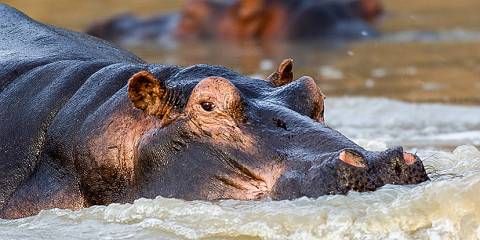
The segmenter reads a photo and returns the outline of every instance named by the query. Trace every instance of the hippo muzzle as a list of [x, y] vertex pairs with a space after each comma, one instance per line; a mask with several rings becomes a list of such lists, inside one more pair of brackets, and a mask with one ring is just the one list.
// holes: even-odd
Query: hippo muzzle
[[275, 199], [292, 199], [301, 196], [318, 197], [318, 196], [334, 194], [345, 194], [351, 190], [362, 192], [367, 191], [373, 191], [387, 184], [396, 184], [400, 185], [420, 183], [429, 180], [422, 163], [419, 157], [411, 153], [404, 152], [401, 147], [397, 147], [381, 152], [360, 151], [352, 149], [345, 149], [331, 154], [327, 157], [323, 156], [318, 162], [312, 164], [306, 172], [302, 172], [295, 170], [287, 170], [278, 180], [275, 186], [272, 197]]

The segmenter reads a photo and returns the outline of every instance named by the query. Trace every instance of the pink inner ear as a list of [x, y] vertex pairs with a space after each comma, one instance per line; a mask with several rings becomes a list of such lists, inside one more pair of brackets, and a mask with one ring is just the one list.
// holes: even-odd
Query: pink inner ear
[[411, 165], [415, 163], [416, 161], [416, 156], [414, 154], [406, 152], [404, 152], [403, 155], [404, 160], [406, 164]]
[[152, 74], [146, 71], [140, 71], [132, 76], [129, 80], [128, 85], [128, 96], [130, 100], [136, 108], [143, 110], [146, 114], [153, 115], [163, 117], [167, 113], [170, 108], [170, 102], [163, 102], [160, 100], [166, 96], [167, 90], [160, 81]]
[[276, 71], [266, 78], [266, 81], [268, 81], [272, 83], [275, 87], [279, 87], [291, 83], [293, 80], [293, 60], [291, 59], [284, 59], [280, 64]]
[[364, 159], [360, 156], [344, 150], [339, 155], [339, 159], [345, 163], [350, 165], [353, 166], [361, 168], [365, 168], [366, 166], [364, 163]]

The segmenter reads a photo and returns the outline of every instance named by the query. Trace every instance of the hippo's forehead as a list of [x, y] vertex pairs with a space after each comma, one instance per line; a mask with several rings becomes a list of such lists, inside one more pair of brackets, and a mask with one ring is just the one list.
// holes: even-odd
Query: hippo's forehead
[[[257, 79], [242, 75], [234, 71], [224, 67], [207, 65], [196, 65], [185, 68], [158, 66], [154, 69], [149, 69], [152, 74], [168, 88], [167, 100], [172, 102], [174, 108], [183, 111], [191, 99], [194, 89], [204, 91], [207, 89], [214, 89], [219, 98], [224, 95], [221, 88], [225, 88], [225, 92], [237, 92], [233, 95], [239, 96], [238, 101], [243, 103], [241, 109], [247, 105], [251, 107], [256, 106], [258, 107], [263, 105], [257, 103], [265, 102], [283, 108], [289, 112], [293, 111], [302, 115], [307, 116], [318, 122], [323, 122], [323, 102], [324, 96], [312, 77], [302, 77], [293, 81], [293, 60], [287, 59], [282, 62], [277, 70], [265, 80], [261, 79]], [[264, 108], [260, 107], [260, 111], [272, 110], [272, 107]], [[217, 87], [211, 84], [219, 84]]]
[[261, 79], [257, 79], [242, 75], [230, 69], [220, 66], [216, 66], [201, 64], [197, 65], [194, 65], [190, 67], [181, 69], [181, 70], [173, 74], [167, 81], [167, 85], [182, 92], [184, 95], [188, 96], [199, 82], [204, 79], [212, 77], [221, 77], [230, 81], [241, 93], [242, 97], [250, 99], [263, 98], [276, 89], [268, 82]]

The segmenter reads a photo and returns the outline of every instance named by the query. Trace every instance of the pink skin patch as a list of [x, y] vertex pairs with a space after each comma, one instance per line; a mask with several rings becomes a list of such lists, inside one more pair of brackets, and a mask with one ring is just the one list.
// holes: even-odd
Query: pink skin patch
[[414, 154], [406, 152], [404, 152], [403, 155], [404, 160], [407, 165], [411, 165], [415, 163], [416, 161], [416, 156]]
[[339, 159], [345, 163], [349, 165], [361, 168], [365, 168], [366, 167], [365, 160], [359, 155], [353, 153], [349, 151], [343, 150], [339, 155]]

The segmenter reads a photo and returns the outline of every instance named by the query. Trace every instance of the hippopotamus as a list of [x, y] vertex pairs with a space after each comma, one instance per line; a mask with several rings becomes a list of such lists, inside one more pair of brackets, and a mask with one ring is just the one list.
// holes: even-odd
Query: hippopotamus
[[277, 70], [265, 79], [251, 78], [224, 67], [201, 64], [185, 67], [147, 63], [130, 53], [91, 36], [39, 23], [7, 5], [0, 5], [0, 218], [18, 218], [33, 215], [44, 209], [54, 208], [77, 209], [94, 205], [132, 202], [136, 199], [161, 197], [212, 201], [226, 199], [251, 200], [269, 199], [274, 200], [293, 199], [305, 196], [313, 198], [330, 194], [346, 194], [350, 191], [372, 191], [388, 184], [417, 184], [429, 179], [421, 160], [414, 154], [406, 152], [400, 147], [377, 152], [366, 150], [326, 124], [324, 105], [325, 96], [311, 77], [294, 77], [292, 59], [281, 61]]
[[235, 41], [244, 40], [272, 40], [347, 39], [355, 39], [375, 36], [377, 32], [371, 24], [384, 10], [379, 0], [191, 0], [186, 2], [183, 8], [180, 12], [151, 17], [146, 19], [124, 14], [93, 25], [87, 30], [88, 34], [107, 40], [119, 43], [153, 41], [206, 39], [231, 40]]

